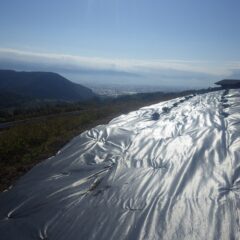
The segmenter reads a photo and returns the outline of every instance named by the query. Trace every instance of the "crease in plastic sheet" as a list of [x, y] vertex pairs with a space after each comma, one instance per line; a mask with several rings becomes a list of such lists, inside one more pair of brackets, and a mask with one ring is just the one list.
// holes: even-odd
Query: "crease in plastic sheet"
[[137, 111], [113, 119], [109, 124], [98, 126], [76, 137], [55, 156], [39, 164], [18, 181], [14, 187], [0, 194], [0, 227], [1, 239], [17, 239], [21, 240], [34, 239], [54, 239], [58, 240], [77, 239], [240, 239], [240, 226], [239, 217], [240, 203], [239, 199], [240, 193], [240, 90], [224, 90], [216, 92], [176, 99], [158, 104], [142, 108]]

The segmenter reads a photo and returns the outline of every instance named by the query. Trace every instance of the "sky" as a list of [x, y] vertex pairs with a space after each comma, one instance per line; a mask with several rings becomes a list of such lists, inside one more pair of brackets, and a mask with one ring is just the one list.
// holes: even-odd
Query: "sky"
[[196, 88], [213, 86], [214, 82], [223, 78], [235, 78], [240, 77], [240, 0], [234, 0], [84, 0], [0, 0], [0, 69], [10, 69], [30, 71], [52, 71], [57, 72], [76, 82], [88, 84], [129, 84], [171, 87]]

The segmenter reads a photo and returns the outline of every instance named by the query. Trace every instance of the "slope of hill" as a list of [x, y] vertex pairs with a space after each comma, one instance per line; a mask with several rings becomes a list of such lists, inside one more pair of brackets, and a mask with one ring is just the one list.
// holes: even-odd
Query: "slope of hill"
[[78, 101], [83, 101], [88, 100], [94, 97], [95, 95], [92, 90], [79, 84], [70, 81], [60, 75], [56, 73], [48, 72], [18, 72], [10, 70], [0, 70], [0, 96], [5, 96], [5, 100], [7, 95], [11, 99], [11, 103], [16, 102], [21, 98], [28, 98], [37, 99], [44, 100], [42, 99], [55, 100]]
[[239, 199], [240, 167], [239, 163], [240, 143], [240, 90], [221, 91], [200, 95], [191, 95], [148, 106], [128, 114], [119, 116], [106, 125], [100, 125], [76, 137], [53, 157], [37, 165], [17, 182], [15, 186], [0, 194], [0, 225], [1, 235], [5, 239], [34, 239], [55, 239], [59, 240], [72, 239], [177, 239], [239, 239]]

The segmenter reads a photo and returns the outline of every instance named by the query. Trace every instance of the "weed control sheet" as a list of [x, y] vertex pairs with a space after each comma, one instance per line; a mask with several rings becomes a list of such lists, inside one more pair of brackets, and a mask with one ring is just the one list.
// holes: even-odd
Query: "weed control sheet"
[[121, 239], [167, 239], [171, 240], [188, 239], [240, 239], [240, 123], [240, 89], [218, 91], [200, 95], [192, 95], [145, 107], [114, 119], [109, 124], [98, 126], [76, 137], [53, 157], [46, 160], [36, 166], [24, 176], [11, 188], [0, 194], [0, 234], [2, 240], [9, 240], [16, 239], [21, 240], [40, 239], [61, 240], [94, 239], [98, 240]]

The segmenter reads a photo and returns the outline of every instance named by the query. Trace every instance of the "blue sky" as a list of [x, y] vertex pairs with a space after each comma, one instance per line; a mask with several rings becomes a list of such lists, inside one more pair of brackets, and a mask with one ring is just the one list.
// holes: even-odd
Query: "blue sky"
[[217, 80], [226, 77], [238, 77], [240, 72], [240, 16], [239, 12], [240, 6], [240, 1], [235, 0], [86, 0], [0, 0], [0, 68], [7, 68], [19, 70], [32, 70], [55, 71], [67, 76], [72, 80], [85, 83], [152, 84], [152, 85], [197, 87], [208, 86]]

